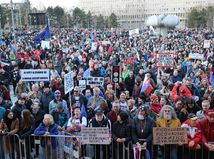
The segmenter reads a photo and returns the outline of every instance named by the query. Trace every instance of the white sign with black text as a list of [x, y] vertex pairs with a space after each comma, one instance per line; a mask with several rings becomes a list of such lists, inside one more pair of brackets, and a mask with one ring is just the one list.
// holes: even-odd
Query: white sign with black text
[[68, 72], [70, 73], [65, 74], [64, 79], [64, 89], [66, 95], [68, 92], [69, 94], [70, 90], [71, 92], [74, 87], [73, 72]]
[[49, 81], [50, 79], [50, 70], [48, 69], [21, 69], [20, 72], [21, 80], [26, 82], [29, 81]]
[[104, 84], [104, 77], [89, 77], [87, 80], [87, 85], [94, 86], [92, 87], [99, 86], [103, 86]]

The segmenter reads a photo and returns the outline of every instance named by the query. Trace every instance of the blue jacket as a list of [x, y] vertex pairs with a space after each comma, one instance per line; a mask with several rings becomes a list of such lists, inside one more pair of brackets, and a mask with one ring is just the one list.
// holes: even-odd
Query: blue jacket
[[56, 124], [51, 125], [48, 129], [47, 131], [46, 129], [46, 128], [43, 122], [34, 130], [34, 134], [37, 135], [41, 136], [41, 141], [41, 146], [44, 147], [50, 143], [47, 142], [51, 141], [51, 144], [52, 148], [56, 148], [58, 144], [57, 142], [57, 138], [55, 137], [42, 136], [43, 135], [48, 131], [50, 134], [51, 135], [58, 135], [58, 125]]

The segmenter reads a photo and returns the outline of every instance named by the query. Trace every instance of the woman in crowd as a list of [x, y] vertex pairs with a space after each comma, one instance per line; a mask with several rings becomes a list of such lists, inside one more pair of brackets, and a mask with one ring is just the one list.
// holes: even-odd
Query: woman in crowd
[[25, 92], [26, 93], [30, 92], [29, 91], [29, 89], [26, 85], [22, 80], [18, 80], [20, 81], [18, 82], [16, 87], [15, 90], [15, 94], [17, 97], [17, 98], [21, 97], [21, 94]]

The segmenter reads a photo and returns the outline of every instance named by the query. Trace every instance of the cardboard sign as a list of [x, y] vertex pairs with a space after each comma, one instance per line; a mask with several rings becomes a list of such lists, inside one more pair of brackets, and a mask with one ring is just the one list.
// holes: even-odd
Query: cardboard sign
[[173, 67], [174, 65], [174, 53], [157, 53], [156, 56], [156, 67], [161, 68], [166, 68]]
[[97, 42], [92, 42], [91, 50], [94, 51], [96, 51], [98, 46]]
[[132, 29], [134, 30], [129, 30], [129, 36], [132, 36], [140, 34], [139, 33], [139, 29]]
[[103, 86], [104, 84], [104, 77], [89, 77], [87, 80], [87, 85], [90, 85], [92, 87], [99, 86]]
[[187, 135], [186, 128], [176, 127], [178, 128], [162, 127], [155, 127], [157, 128], [153, 128], [153, 141], [155, 145], [166, 144], [176, 144], [180, 143], [185, 144], [187, 143]]
[[81, 80], [77, 81], [79, 82], [79, 89], [82, 90], [86, 89], [86, 80]]
[[210, 43], [211, 45], [210, 41], [211, 40], [204, 40], [204, 48], [210, 48]]
[[66, 94], [71, 91], [74, 87], [73, 74], [73, 72], [68, 72], [70, 73], [65, 74], [64, 79], [64, 86], [65, 94]]
[[203, 56], [205, 56], [203, 54], [195, 53], [190, 53], [189, 55], [189, 59], [202, 60], [203, 60]]
[[82, 127], [81, 130], [82, 141], [80, 142], [83, 144], [93, 144], [106, 145], [110, 144], [111, 140], [110, 133], [108, 132], [110, 132], [109, 128], [105, 127]]
[[20, 72], [21, 80], [24, 81], [49, 81], [50, 79], [49, 80], [50, 76], [50, 70], [48, 69], [21, 69]]
[[50, 49], [50, 41], [41, 41], [41, 46], [43, 49], [47, 48], [45, 49]]

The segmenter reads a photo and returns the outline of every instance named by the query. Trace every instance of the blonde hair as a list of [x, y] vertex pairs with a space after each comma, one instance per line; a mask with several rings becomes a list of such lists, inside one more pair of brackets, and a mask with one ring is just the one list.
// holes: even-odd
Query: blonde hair
[[54, 123], [54, 119], [52, 115], [50, 114], [45, 114], [44, 117], [44, 119], [48, 119], [51, 125], [55, 124]]

